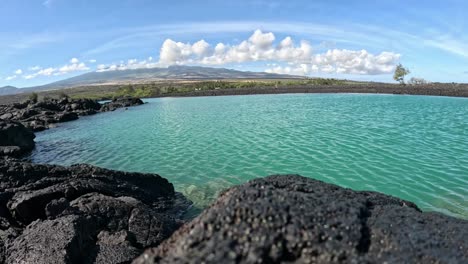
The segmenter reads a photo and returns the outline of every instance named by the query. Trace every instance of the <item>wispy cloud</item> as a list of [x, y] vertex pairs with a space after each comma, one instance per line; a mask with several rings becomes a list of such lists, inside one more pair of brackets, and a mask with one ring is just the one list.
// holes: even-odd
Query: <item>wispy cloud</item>
[[24, 75], [23, 78], [29, 80], [29, 79], [33, 79], [40, 76], [56, 76], [68, 74], [73, 72], [77, 72], [90, 70], [90, 69], [85, 63], [81, 62], [76, 58], [72, 58], [68, 64], [58, 67], [52, 67], [44, 68], [37, 66], [29, 68], [29, 69], [34, 72]]
[[11, 75], [13, 76], [9, 76], [5, 78], [6, 81], [10, 81], [16, 79], [17, 77], [17, 75]]

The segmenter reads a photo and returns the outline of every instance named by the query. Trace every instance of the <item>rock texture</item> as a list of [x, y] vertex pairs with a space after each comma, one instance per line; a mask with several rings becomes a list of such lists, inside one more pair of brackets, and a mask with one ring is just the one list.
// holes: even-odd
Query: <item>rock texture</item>
[[61, 99], [48, 99], [38, 102], [27, 101], [23, 103], [18, 103], [4, 106], [0, 106], [0, 119], [13, 120], [20, 122], [25, 126], [36, 132], [44, 130], [52, 126], [56, 123], [66, 122], [78, 119], [81, 116], [96, 114], [97, 112], [113, 111], [119, 108], [144, 104], [139, 98], [124, 98], [116, 99], [111, 102], [105, 104], [101, 104], [94, 100], [86, 99], [82, 99], [74, 100], [66, 98]]
[[215, 204], [190, 223], [184, 226], [169, 239], [156, 248], [148, 250], [132, 263], [134, 264], [151, 263], [340, 263], [468, 263], [468, 221], [454, 218], [435, 213], [423, 213], [412, 203], [382, 194], [371, 192], [358, 192], [295, 175], [272, 176], [254, 181], [231, 189], [220, 196]]
[[142, 252], [144, 248], [156, 246], [171, 235], [181, 224], [180, 215], [190, 206], [190, 202], [174, 191], [173, 185], [159, 175], [120, 172], [103, 169], [87, 165], [77, 165], [70, 167], [31, 164], [12, 159], [1, 159], [0, 164], [0, 263], [128, 263]]
[[29, 129], [23, 126], [21, 123], [13, 121], [0, 119], [0, 157], [5, 155], [10, 156], [19, 156], [25, 153], [30, 151], [34, 148], [35, 144], [34, 140], [35, 136], [33, 132]]

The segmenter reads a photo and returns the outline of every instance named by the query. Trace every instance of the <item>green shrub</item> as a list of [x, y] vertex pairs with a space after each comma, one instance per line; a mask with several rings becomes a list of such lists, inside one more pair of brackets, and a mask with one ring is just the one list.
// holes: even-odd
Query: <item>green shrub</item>
[[38, 102], [38, 94], [34, 92], [33, 93], [29, 95], [28, 99], [33, 102], [35, 103]]

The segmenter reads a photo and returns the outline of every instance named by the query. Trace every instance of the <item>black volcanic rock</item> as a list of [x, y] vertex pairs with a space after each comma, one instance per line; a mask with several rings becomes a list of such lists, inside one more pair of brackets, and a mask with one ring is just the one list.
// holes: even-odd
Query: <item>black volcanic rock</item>
[[299, 176], [287, 175], [254, 180], [246, 184], [233, 188], [222, 194], [214, 204], [197, 218], [184, 226], [157, 248], [150, 249], [132, 263], [134, 264], [151, 263], [343, 263], [468, 263], [468, 221], [454, 218], [436, 213], [423, 213], [412, 203], [382, 194], [371, 192], [359, 192]]
[[0, 263], [65, 263], [127, 263], [139, 255], [147, 247], [156, 246], [171, 235], [182, 223], [180, 219], [182, 213], [190, 206], [190, 202], [175, 192], [172, 184], [158, 175], [150, 174], [130, 173], [108, 170], [87, 165], [77, 165], [70, 167], [32, 164], [11, 159], [2, 159], [0, 163]]
[[24, 127], [21, 123], [13, 121], [0, 119], [0, 156], [19, 156], [33, 149], [35, 145], [34, 140], [35, 136], [31, 130]]
[[57, 123], [72, 121], [77, 119], [81, 116], [93, 115], [100, 112], [111, 111], [121, 108], [144, 104], [139, 98], [128, 97], [130, 98], [124, 98], [116, 99], [109, 103], [103, 105], [94, 100], [86, 99], [70, 99], [66, 98], [58, 99], [48, 99], [38, 102], [27, 101], [22, 103], [18, 103], [10, 105], [0, 106], [0, 119], [20, 121], [25, 126], [36, 132], [45, 130]]
[[106, 111], [114, 111], [119, 108], [123, 108], [132, 106], [141, 105], [145, 103], [140, 99], [138, 98], [128, 97], [124, 97], [126, 98], [121, 98], [115, 99], [110, 102], [103, 104], [101, 111], [105, 112]]

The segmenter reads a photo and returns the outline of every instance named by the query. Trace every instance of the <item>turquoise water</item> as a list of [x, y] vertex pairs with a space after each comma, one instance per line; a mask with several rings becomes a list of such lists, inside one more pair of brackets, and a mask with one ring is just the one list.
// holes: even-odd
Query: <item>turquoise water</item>
[[157, 173], [167, 178], [181, 191], [202, 208], [210, 203], [222, 189], [257, 177], [287, 173], [298, 174], [355, 189], [379, 191], [415, 202], [423, 210], [437, 211], [468, 219], [468, 99], [458, 98], [386, 95], [332, 94], [286, 94], [282, 95], [270, 95], [151, 99], [143, 106], [83, 118], [77, 121], [62, 124], [57, 128], [37, 134], [37, 148], [30, 158], [35, 162], [63, 164], [88, 163], [112, 169]]

